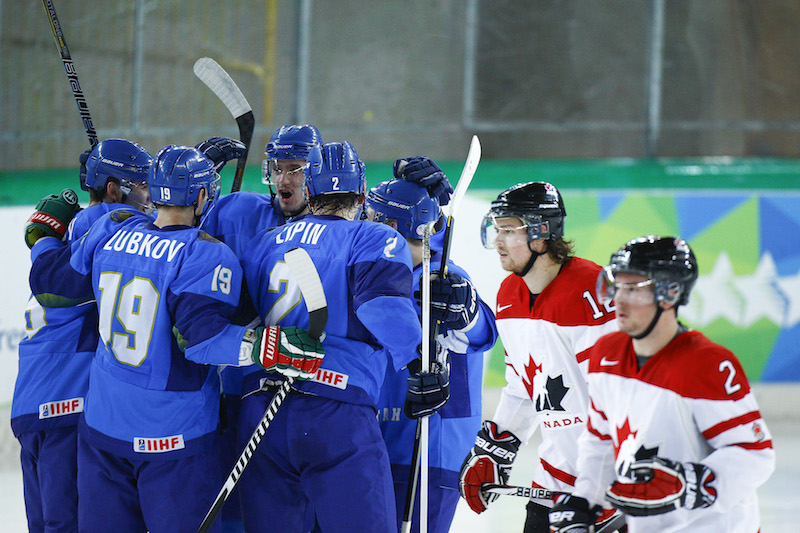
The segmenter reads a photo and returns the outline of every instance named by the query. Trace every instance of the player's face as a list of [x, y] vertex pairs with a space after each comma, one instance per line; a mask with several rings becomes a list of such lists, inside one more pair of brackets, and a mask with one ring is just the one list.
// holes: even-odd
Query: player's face
[[620, 330], [632, 336], [637, 335], [644, 332], [654, 318], [657, 308], [652, 280], [644, 276], [630, 273], [618, 273], [614, 278], [615, 290], [614, 301], [616, 309], [616, 316], [618, 324]]
[[305, 185], [305, 177], [302, 169], [306, 162], [305, 160], [295, 159], [288, 160], [274, 160], [270, 161], [270, 178], [275, 190], [282, 211], [284, 215], [290, 217], [300, 215], [306, 208], [306, 200], [302, 190]]
[[152, 212], [154, 208], [151, 199], [147, 182], [141, 181], [139, 182], [129, 182], [130, 191], [125, 198], [125, 203], [134, 207], [135, 208], [148, 214]]
[[495, 226], [496, 234], [494, 241], [495, 247], [499, 256], [502, 268], [507, 271], [516, 272], [522, 271], [530, 259], [532, 253], [528, 245], [528, 241], [527, 228], [519, 218], [513, 217], [506, 218], [497, 218]]

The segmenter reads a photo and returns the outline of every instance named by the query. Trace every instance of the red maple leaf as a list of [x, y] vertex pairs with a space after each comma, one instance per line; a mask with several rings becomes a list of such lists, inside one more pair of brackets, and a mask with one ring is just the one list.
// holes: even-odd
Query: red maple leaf
[[523, 377], [523, 383], [529, 395], [532, 400], [534, 399], [533, 394], [533, 382], [535, 375], [542, 371], [542, 366], [534, 364], [532, 356], [531, 357], [529, 353], [529, 359], [528, 363], [524, 367], [525, 371], [525, 375]]
[[635, 438], [638, 432], [639, 431], [631, 431], [628, 418], [626, 417], [624, 424], [620, 427], [616, 427], [617, 435], [616, 443], [614, 444], [615, 450], [615, 457], [617, 457], [619, 453], [620, 448], [622, 444], [629, 436]]

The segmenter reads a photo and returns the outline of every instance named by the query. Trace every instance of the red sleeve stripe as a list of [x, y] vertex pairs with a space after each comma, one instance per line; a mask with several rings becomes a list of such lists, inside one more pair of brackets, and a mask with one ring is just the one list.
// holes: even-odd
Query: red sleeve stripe
[[590, 353], [590, 349], [586, 349], [576, 355], [576, 359], [579, 364], [589, 359]]
[[546, 471], [553, 477], [563, 483], [569, 484], [570, 486], [574, 486], [576, 481], [576, 477], [553, 466], [548, 463], [544, 460], [540, 458], [540, 461], [545, 471]]
[[511, 363], [505, 362], [506, 366], [511, 368], [518, 377], [519, 375], [519, 374]]
[[591, 423], [591, 418], [587, 423], [587, 430], [598, 438], [605, 441], [610, 440], [611, 440], [611, 436], [607, 435], [601, 433], [593, 427]]
[[603, 420], [608, 420], [604, 412], [598, 409], [595, 404], [594, 404], [592, 399], [590, 399], [590, 403], [591, 407], [597, 414], [601, 416]]
[[753, 411], [740, 416], [723, 422], [711, 427], [703, 432], [704, 439], [709, 440], [732, 428], [760, 419], [762, 415], [757, 411]]
[[771, 439], [765, 441], [750, 443], [738, 443], [733, 445], [741, 447], [747, 450], [772, 449], [773, 448]]

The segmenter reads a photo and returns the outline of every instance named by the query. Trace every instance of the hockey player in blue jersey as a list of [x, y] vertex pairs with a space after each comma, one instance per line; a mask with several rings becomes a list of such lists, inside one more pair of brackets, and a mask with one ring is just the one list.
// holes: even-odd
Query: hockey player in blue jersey
[[[481, 393], [483, 369], [483, 353], [492, 347], [497, 337], [492, 310], [478, 296], [465, 271], [449, 260], [447, 276], [442, 280], [436, 275], [432, 280], [431, 318], [441, 322], [436, 341], [441, 350], [431, 350], [432, 355], [438, 353], [439, 364], [449, 362], [450, 396], [447, 404], [429, 418], [430, 438], [429, 445], [428, 532], [448, 532], [459, 500], [458, 482], [462, 456], [472, 448], [474, 435], [481, 425]], [[424, 225], [443, 221], [437, 198], [430, 196], [428, 190], [420, 184], [396, 178], [379, 184], [371, 189], [366, 199], [367, 219], [391, 225], [407, 240], [412, 257], [416, 313], [422, 315], [419, 300], [423, 253], [422, 232]], [[406, 502], [411, 462], [417, 423], [403, 413], [407, 384], [407, 373], [388, 366], [378, 408], [378, 418], [391, 460], [399, 527]], [[420, 490], [417, 490], [411, 529], [419, 532]], [[430, 270], [438, 273], [441, 257], [439, 251], [433, 251]]]
[[[362, 204], [366, 187], [363, 163], [348, 142], [313, 147], [304, 171], [311, 214], [296, 218], [282, 227], [258, 235], [249, 246], [250, 252], [244, 263], [247, 284], [262, 319], [271, 323], [306, 326], [309, 319], [296, 285], [282, 260], [286, 251], [299, 246], [307, 250], [319, 272], [328, 303], [328, 321], [324, 336], [325, 358], [315, 377], [294, 387], [275, 416], [240, 483], [242, 499], [260, 504], [242, 506], [247, 531], [307, 532], [312, 528], [314, 515], [323, 532], [391, 532], [396, 530], [394, 497], [388, 455], [374, 414], [387, 364], [399, 371], [418, 357], [417, 348], [421, 340], [420, 325], [410, 298], [412, 281], [410, 252], [403, 238], [389, 227], [353, 221]], [[245, 377], [245, 390], [258, 391], [243, 397], [240, 433], [248, 436], [265, 412], [281, 375], [254, 373]], [[441, 406], [446, 398], [446, 374], [433, 375], [440, 394], [426, 406], [432, 411]]]
[[289, 349], [296, 358], [321, 358], [321, 346], [299, 330], [270, 331], [276, 335], [266, 335], [264, 328], [233, 325], [230, 321], [238, 303], [243, 272], [235, 256], [227, 247], [196, 227], [206, 207], [218, 196], [219, 177], [210, 161], [194, 148], [169, 145], [156, 154], [149, 176], [150, 192], [159, 210], [157, 219], [118, 210], [98, 220], [82, 238], [67, 248], [54, 239], [41, 239], [33, 248], [32, 290], [43, 303], [97, 299], [101, 340], [91, 366], [90, 385], [78, 440], [79, 523], [82, 531], [106, 531], [110, 523], [118, 531], [194, 531], [199, 526], [223, 479], [218, 446], [219, 380], [215, 365], [265, 364], [265, 349], [285, 363]]
[[[25, 310], [26, 337], [19, 343], [19, 366], [12, 403], [11, 426], [20, 443], [24, 495], [29, 532], [77, 531], [77, 423], [84, 406], [89, 380], [89, 369], [98, 341], [96, 308], [92, 302], [63, 308], [44, 308], [31, 296]], [[146, 183], [147, 174], [152, 158], [146, 150], [134, 142], [122, 139], [106, 139], [82, 156], [81, 185], [90, 195], [89, 207], [79, 211], [77, 195], [69, 189], [43, 199], [26, 226], [26, 242], [30, 247], [41, 236], [50, 235], [71, 243], [83, 235], [93, 222], [111, 210], [123, 208], [142, 210], [150, 204]]]
[[[269, 186], [269, 194], [241, 191], [224, 196], [214, 203], [200, 225], [203, 230], [227, 244], [241, 260], [248, 252], [246, 245], [259, 231], [283, 225], [286, 219], [308, 213], [304, 191], [304, 179], [302, 168], [312, 147], [323, 142], [318, 129], [311, 125], [285, 125], [275, 130], [265, 147], [265, 158], [262, 165], [262, 182]], [[224, 367], [221, 372], [222, 388], [222, 410], [225, 422], [223, 426], [222, 445], [231, 467], [238, 459], [241, 449], [234, 433], [240, 406], [242, 370], [235, 367]], [[242, 156], [246, 147], [239, 141], [222, 137], [212, 137], [196, 147], [214, 162], [218, 171], [230, 160]], [[239, 489], [235, 488], [222, 511], [220, 520], [226, 533], [242, 532], [238, 497]], [[240, 315], [246, 318], [253, 308], [246, 297]]]

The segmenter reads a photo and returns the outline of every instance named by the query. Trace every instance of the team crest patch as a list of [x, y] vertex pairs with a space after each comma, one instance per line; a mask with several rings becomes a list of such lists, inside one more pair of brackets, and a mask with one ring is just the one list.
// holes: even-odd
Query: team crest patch
[[136, 214], [136, 212], [132, 210], [128, 209], [118, 209], [109, 213], [110, 220], [116, 223], [120, 223], [130, 218]]

